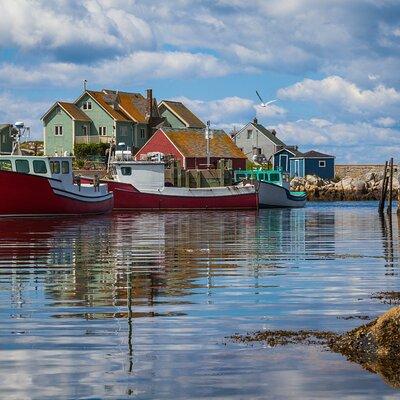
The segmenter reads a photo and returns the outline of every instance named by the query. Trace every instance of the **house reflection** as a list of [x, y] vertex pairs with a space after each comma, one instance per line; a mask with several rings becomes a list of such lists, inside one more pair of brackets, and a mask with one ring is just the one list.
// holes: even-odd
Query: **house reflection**
[[[308, 212], [304, 209], [293, 210], [283, 209], [258, 212], [154, 213], [117, 214], [101, 218], [77, 220], [31, 220], [25, 228], [17, 222], [0, 225], [0, 240], [12, 239], [14, 243], [22, 243], [7, 248], [7, 259], [13, 259], [20, 272], [23, 267], [30, 273], [37, 273], [38, 268], [44, 268], [42, 280], [46, 294], [57, 300], [57, 304], [69, 307], [85, 307], [85, 314], [77, 313], [76, 317], [93, 318], [118, 318], [127, 316], [127, 289], [132, 300], [132, 317], [161, 315], [154, 307], [174, 297], [179, 304], [186, 303], [185, 297], [197, 289], [206, 288], [209, 296], [212, 291], [214, 280], [237, 268], [248, 270], [247, 275], [256, 277], [261, 270], [274, 271], [286, 260], [294, 261], [319, 256], [323, 247], [325, 253], [334, 253], [334, 231], [335, 217], [333, 213]], [[89, 310], [98, 307], [109, 307], [101, 310]]]

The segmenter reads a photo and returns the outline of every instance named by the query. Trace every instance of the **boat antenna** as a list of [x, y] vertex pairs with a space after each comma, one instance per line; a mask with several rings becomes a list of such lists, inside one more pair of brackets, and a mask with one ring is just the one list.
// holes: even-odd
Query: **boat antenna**
[[13, 145], [11, 155], [22, 155], [22, 152], [20, 147], [21, 137], [25, 136], [29, 137], [30, 133], [30, 127], [26, 127], [23, 122], [15, 122], [14, 127], [10, 127], [10, 135], [12, 139], [13, 143]]

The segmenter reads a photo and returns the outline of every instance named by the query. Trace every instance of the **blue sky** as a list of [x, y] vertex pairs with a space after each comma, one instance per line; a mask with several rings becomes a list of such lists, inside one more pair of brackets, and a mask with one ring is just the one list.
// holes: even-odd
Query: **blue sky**
[[[288, 144], [298, 144], [302, 150], [314, 149], [336, 155], [338, 162], [376, 163], [400, 153], [400, 126], [399, 122], [400, 86], [400, 2], [396, 0], [213, 0], [85, 0], [81, 1], [69, 0], [2, 0], [0, 4], [2, 23], [0, 27], [0, 123], [22, 120], [31, 125], [34, 137], [41, 137], [42, 129], [40, 117], [55, 100], [73, 100], [81, 94], [83, 78], [91, 89], [113, 88], [121, 90], [145, 92], [146, 88], [152, 88], [157, 99], [180, 99], [205, 120], [210, 119], [214, 126], [228, 130], [239, 128], [255, 116], [266, 126], [277, 130], [279, 136]], [[267, 108], [260, 108], [255, 89], [267, 100], [279, 99]]]

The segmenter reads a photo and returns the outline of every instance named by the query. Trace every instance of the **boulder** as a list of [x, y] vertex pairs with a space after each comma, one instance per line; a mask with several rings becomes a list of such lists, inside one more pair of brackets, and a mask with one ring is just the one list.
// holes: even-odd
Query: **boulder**
[[366, 182], [375, 181], [375, 176], [376, 176], [374, 172], [371, 171], [371, 172], [366, 173], [364, 178]]
[[394, 307], [373, 321], [336, 338], [328, 345], [331, 349], [344, 355], [351, 361], [359, 363], [367, 370], [380, 374], [387, 383], [396, 388], [400, 388], [400, 365], [399, 361], [400, 349], [400, 307]]
[[366, 185], [365, 181], [361, 180], [357, 179], [359, 180], [353, 180], [352, 183], [351, 183], [354, 189], [357, 193], [364, 193], [366, 190]]

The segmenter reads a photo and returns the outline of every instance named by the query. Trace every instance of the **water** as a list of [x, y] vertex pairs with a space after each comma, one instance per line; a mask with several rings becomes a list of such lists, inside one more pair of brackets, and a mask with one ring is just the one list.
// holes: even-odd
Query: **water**
[[378, 376], [320, 347], [294, 346], [268, 348], [262, 344], [248, 345], [233, 343], [226, 336], [262, 329], [312, 329], [346, 331], [364, 322], [342, 317], [367, 315], [373, 317], [388, 309], [388, 305], [370, 296], [375, 292], [399, 290], [399, 239], [397, 222], [381, 221], [376, 214], [377, 203], [311, 203], [303, 210], [265, 210], [258, 212], [203, 212], [114, 214], [109, 216], [84, 219], [0, 220], [0, 398], [11, 399], [131, 398], [146, 399], [249, 398], [253, 399], [398, 398], [399, 393]]

